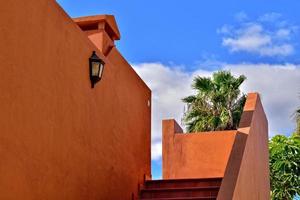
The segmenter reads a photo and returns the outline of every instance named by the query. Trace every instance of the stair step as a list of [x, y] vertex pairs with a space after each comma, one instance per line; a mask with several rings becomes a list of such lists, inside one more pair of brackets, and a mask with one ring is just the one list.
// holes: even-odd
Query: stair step
[[211, 186], [207, 187], [194, 187], [174, 188], [159, 188], [145, 189], [141, 189], [141, 197], [144, 198], [164, 198], [179, 197], [183, 198], [188, 197], [206, 197], [217, 196], [219, 190], [219, 186]]
[[222, 181], [222, 178], [207, 178], [203, 179], [173, 179], [153, 180], [146, 180], [144, 186], [142, 187], [147, 188], [173, 188], [192, 187], [201, 187], [216, 186], [220, 186]]

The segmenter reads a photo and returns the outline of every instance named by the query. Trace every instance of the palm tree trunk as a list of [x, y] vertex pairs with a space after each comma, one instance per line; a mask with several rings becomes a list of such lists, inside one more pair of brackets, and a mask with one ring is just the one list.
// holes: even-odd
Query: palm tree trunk
[[234, 128], [233, 125], [233, 115], [231, 109], [228, 110], [229, 114], [229, 127], [230, 129]]
[[227, 107], [229, 115], [229, 127], [227, 128], [231, 129], [235, 128], [233, 126], [233, 116], [232, 109], [232, 105], [231, 100], [232, 102], [231, 97]]

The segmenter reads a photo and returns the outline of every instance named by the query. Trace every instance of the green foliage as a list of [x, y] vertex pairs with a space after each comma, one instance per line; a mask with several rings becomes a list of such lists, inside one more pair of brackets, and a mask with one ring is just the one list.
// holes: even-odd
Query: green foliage
[[300, 136], [296, 134], [288, 137], [282, 135], [278, 135], [272, 138], [269, 142], [270, 162], [271, 190], [271, 196], [273, 200], [292, 200], [296, 194], [300, 194]]
[[184, 117], [184, 121], [187, 127], [187, 132], [205, 131], [224, 130], [236, 129], [238, 125], [243, 109], [244, 104], [247, 96], [241, 94], [239, 87], [247, 79], [243, 75], [236, 78], [228, 71], [220, 71], [213, 74], [212, 78], [203, 77], [197, 76], [194, 80], [192, 86], [196, 91], [196, 95], [192, 95], [187, 97], [183, 99], [183, 102], [187, 103], [188, 109]]

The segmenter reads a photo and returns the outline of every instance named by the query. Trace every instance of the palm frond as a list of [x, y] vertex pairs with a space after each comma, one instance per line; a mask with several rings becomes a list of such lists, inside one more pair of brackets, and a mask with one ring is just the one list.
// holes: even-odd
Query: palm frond
[[199, 92], [205, 94], [209, 93], [212, 89], [213, 85], [210, 78], [197, 76], [198, 77], [194, 78], [192, 87]]
[[196, 95], [191, 95], [181, 100], [188, 104], [188, 109], [184, 116], [184, 121], [187, 127], [187, 132], [200, 131], [225, 130], [228, 129], [236, 128], [239, 122], [240, 117], [244, 106], [245, 97], [243, 94], [240, 98], [240, 92], [239, 88], [246, 78], [245, 76], [234, 77], [230, 71], [220, 71], [213, 74], [212, 78], [206, 77], [202, 77], [198, 76], [194, 78], [192, 88], [196, 90]]
[[191, 103], [195, 101], [197, 99], [196, 96], [192, 95], [187, 97], [186, 97], [181, 100], [186, 103]]

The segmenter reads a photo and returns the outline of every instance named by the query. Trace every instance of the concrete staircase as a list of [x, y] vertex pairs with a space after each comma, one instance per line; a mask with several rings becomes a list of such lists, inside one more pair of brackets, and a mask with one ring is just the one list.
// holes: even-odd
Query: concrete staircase
[[216, 200], [221, 183], [222, 178], [209, 178], [205, 179], [174, 179], [152, 180], [146, 180], [144, 184], [140, 189], [140, 200]]

